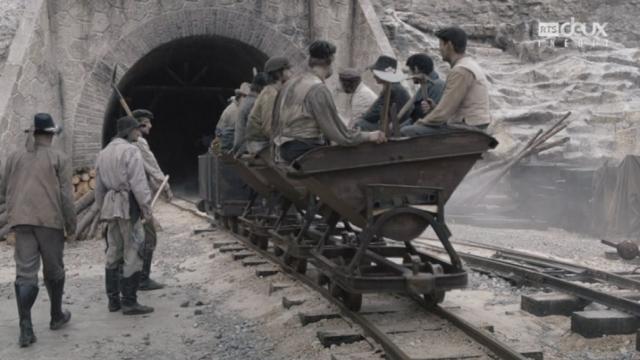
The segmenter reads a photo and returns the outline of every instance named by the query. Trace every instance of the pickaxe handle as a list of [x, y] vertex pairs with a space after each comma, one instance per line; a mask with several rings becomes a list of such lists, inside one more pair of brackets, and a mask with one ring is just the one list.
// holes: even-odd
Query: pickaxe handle
[[133, 117], [132, 111], [130, 109], [125, 99], [117, 87], [116, 82], [117, 64], [116, 64], [113, 71], [112, 76], [111, 86], [115, 93], [122, 107], [127, 115], [128, 116]]
[[388, 133], [389, 118], [391, 103], [390, 105], [391, 89], [391, 83], [384, 83], [384, 89], [383, 87], [384, 95], [384, 101], [383, 106], [380, 123], [380, 131], [386, 134]]

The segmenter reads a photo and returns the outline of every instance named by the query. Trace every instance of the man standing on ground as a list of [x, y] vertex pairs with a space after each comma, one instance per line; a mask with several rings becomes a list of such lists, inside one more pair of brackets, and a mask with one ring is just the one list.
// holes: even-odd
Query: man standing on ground
[[443, 60], [449, 63], [452, 67], [447, 79], [441, 100], [427, 116], [419, 120], [414, 125], [402, 127], [401, 132], [403, 136], [417, 136], [446, 130], [451, 124], [481, 128], [486, 128], [491, 120], [489, 109], [490, 107], [488, 91], [489, 85], [483, 70], [477, 62], [466, 54], [467, 36], [463, 29], [456, 27], [450, 27], [437, 31], [436, 35], [439, 39], [440, 50]]
[[348, 68], [343, 70], [339, 74], [339, 78], [342, 90], [346, 93], [348, 97], [344, 116], [345, 125], [349, 128], [353, 128], [357, 123], [363, 119], [363, 116], [375, 101], [377, 97], [374, 91], [370, 89], [367, 85], [362, 82], [360, 72], [353, 68]]
[[[385, 93], [383, 88], [376, 101], [362, 117], [362, 120], [357, 122], [356, 126], [366, 131], [376, 130], [379, 129], [385, 102]], [[389, 74], [393, 77], [402, 77], [397, 68], [397, 59], [382, 54], [373, 65], [369, 67], [372, 72], [377, 83], [381, 85], [385, 85], [385, 81], [380, 77], [384, 74]], [[396, 113], [409, 101], [411, 97], [407, 90], [406, 90], [399, 81], [390, 83], [390, 105], [396, 103]], [[408, 119], [409, 114], [405, 114], [402, 118], [397, 120], [401, 123]]]
[[[149, 136], [152, 126], [151, 120], [155, 117], [151, 111], [143, 109], [133, 110], [132, 114], [140, 124], [140, 130], [142, 134], [134, 144], [139, 148], [143, 159], [145, 172], [147, 177], [151, 193], [155, 194], [165, 179], [165, 175], [162, 171], [145, 137]], [[157, 238], [156, 229], [153, 222], [145, 222], [144, 227], [145, 239], [143, 253], [143, 266], [140, 278], [139, 290], [154, 290], [164, 288], [164, 284], [159, 283], [150, 278], [151, 267], [153, 255], [157, 242]], [[162, 191], [170, 202], [173, 197], [169, 184], [167, 183]]]
[[36, 342], [31, 319], [31, 310], [38, 293], [38, 274], [41, 258], [44, 269], [44, 281], [50, 300], [50, 330], [58, 330], [71, 319], [71, 313], [62, 309], [62, 298], [64, 290], [65, 274], [63, 259], [65, 232], [67, 237], [73, 237], [76, 230], [76, 217], [73, 200], [71, 179], [72, 175], [71, 163], [66, 155], [51, 148], [53, 136], [59, 132], [51, 116], [45, 113], [35, 114], [33, 128], [28, 130], [30, 138], [26, 149], [16, 151], [9, 155], [0, 185], [0, 203], [6, 202], [9, 223], [16, 235], [15, 253], [16, 271], [15, 290], [20, 322], [19, 346], [24, 347]]
[[[96, 174], [95, 205], [100, 209], [100, 219], [107, 222], [107, 244], [105, 274], [106, 290], [109, 301], [109, 311], [114, 312], [121, 309], [124, 315], [144, 314], [153, 312], [154, 308], [141, 305], [137, 302], [137, 294], [143, 262], [139, 252], [144, 245], [144, 233], [140, 219], [141, 215], [145, 222], [153, 222], [150, 204], [151, 194], [145, 174], [143, 158], [138, 147], [132, 144], [141, 136], [140, 125], [135, 118], [126, 116], [117, 120], [117, 136], [99, 153], [96, 163]], [[119, 270], [122, 265], [122, 280]]]
[[274, 106], [278, 93], [286, 81], [288, 81], [292, 74], [290, 64], [287, 58], [283, 57], [272, 57], [265, 63], [264, 70], [267, 75], [268, 83], [260, 93], [257, 98], [249, 116], [246, 133], [247, 139], [247, 151], [255, 155], [265, 148], [269, 146], [272, 130], [272, 119]]
[[309, 48], [309, 70], [289, 80], [285, 85], [278, 96], [274, 113], [274, 142], [276, 146], [276, 161], [285, 161], [289, 163], [304, 153], [316, 147], [327, 145], [330, 141], [342, 146], [353, 146], [366, 142], [383, 143], [386, 139], [384, 133], [379, 131], [366, 132], [355, 129], [347, 129], [338, 113], [332, 96], [324, 81], [331, 76], [333, 72], [332, 65], [336, 49], [335, 45], [326, 41], [319, 40], [312, 43]]

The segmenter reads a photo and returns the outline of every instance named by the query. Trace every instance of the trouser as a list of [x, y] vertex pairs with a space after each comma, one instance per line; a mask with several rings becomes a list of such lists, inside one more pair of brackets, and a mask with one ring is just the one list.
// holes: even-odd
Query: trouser
[[355, 127], [359, 128], [363, 131], [373, 131], [380, 130], [380, 126], [379, 122], [372, 123], [363, 119], [356, 122]]
[[141, 254], [143, 261], [143, 265], [141, 277], [140, 281], [145, 281], [149, 278], [151, 270], [151, 265], [153, 254], [157, 244], [157, 236], [156, 229], [152, 222], [147, 222], [143, 225], [144, 233], [144, 245]]
[[109, 220], [107, 224], [107, 235], [106, 270], [116, 270], [122, 263], [122, 277], [129, 278], [135, 273], [141, 271], [143, 261], [140, 255], [144, 245], [144, 230], [142, 224], [139, 220], [134, 223], [130, 220], [117, 218], [118, 219]]
[[289, 163], [302, 155], [308, 151], [314, 148], [321, 146], [320, 144], [315, 144], [311, 142], [308, 142], [296, 140], [292, 140], [285, 143], [280, 146], [279, 152], [281, 159]]
[[447, 131], [451, 128], [446, 124], [436, 125], [425, 125], [418, 123], [412, 125], [408, 125], [401, 128], [401, 135], [409, 137], [415, 137], [423, 135], [433, 134]]
[[65, 238], [63, 230], [29, 225], [20, 225], [14, 227], [16, 238], [14, 257], [16, 264], [16, 284], [21, 285], [38, 285], [38, 274], [40, 266], [40, 258], [42, 259], [44, 280], [55, 281], [63, 279], [65, 275], [63, 256]]

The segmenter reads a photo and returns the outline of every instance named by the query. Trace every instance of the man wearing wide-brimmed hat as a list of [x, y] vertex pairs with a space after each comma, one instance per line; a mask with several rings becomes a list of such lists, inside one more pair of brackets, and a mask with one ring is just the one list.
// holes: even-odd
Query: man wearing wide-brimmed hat
[[[390, 104], [395, 104], [397, 113], [409, 101], [411, 97], [407, 90], [399, 83], [407, 77], [398, 69], [398, 64], [396, 59], [387, 55], [383, 55], [378, 57], [375, 63], [369, 67], [373, 74], [374, 78], [378, 84], [389, 84], [390, 88]], [[377, 99], [374, 103], [362, 117], [362, 120], [355, 125], [364, 130], [370, 131], [379, 129], [383, 111], [385, 99], [384, 89], [379, 95]], [[408, 118], [408, 114], [405, 114], [402, 119], [398, 119], [401, 124]]]
[[[126, 116], [117, 120], [117, 136], [99, 153], [96, 163], [96, 173], [95, 206], [100, 209], [100, 219], [107, 222], [107, 242], [105, 278], [106, 290], [109, 302], [108, 308], [112, 313], [121, 309], [124, 315], [144, 314], [152, 312], [153, 308], [141, 305], [136, 301], [143, 261], [140, 255], [144, 242], [144, 236], [141, 218], [146, 222], [152, 222], [151, 201], [151, 192], [146, 178], [143, 159], [139, 149], [133, 144], [141, 135], [140, 124], [135, 118]], [[119, 266], [122, 266], [122, 278], [120, 278]]]
[[213, 141], [219, 143], [220, 149], [224, 151], [230, 150], [233, 146], [235, 127], [235, 123], [238, 117], [239, 107], [241, 100], [249, 94], [250, 90], [250, 84], [246, 82], [243, 82], [238, 89], [235, 90], [235, 96], [229, 99], [229, 104], [222, 113], [217, 123], [215, 133], [216, 139]]
[[50, 299], [50, 330], [58, 330], [71, 319], [71, 313], [62, 309], [62, 297], [64, 289], [65, 277], [63, 258], [65, 235], [72, 237], [76, 230], [76, 217], [73, 200], [71, 179], [72, 175], [71, 163], [67, 156], [51, 147], [53, 136], [61, 131], [48, 113], [35, 114], [33, 126], [28, 130], [28, 146], [9, 155], [5, 168], [4, 176], [0, 182], [0, 203], [6, 202], [9, 223], [16, 235], [15, 253], [16, 269], [15, 291], [19, 314], [20, 330], [19, 345], [25, 348], [36, 341], [31, 320], [31, 310], [38, 293], [38, 274], [41, 258], [43, 265], [44, 282]]

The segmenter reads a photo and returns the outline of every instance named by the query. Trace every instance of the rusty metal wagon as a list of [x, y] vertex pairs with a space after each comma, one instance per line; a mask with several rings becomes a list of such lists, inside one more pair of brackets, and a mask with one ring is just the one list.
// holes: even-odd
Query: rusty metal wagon
[[[332, 210], [329, 214], [324, 214], [326, 228], [310, 255], [310, 260], [321, 273], [320, 281], [328, 283], [330, 291], [354, 311], [360, 308], [363, 294], [385, 292], [422, 294], [428, 303], [436, 304], [444, 300], [444, 291], [467, 286], [467, 276], [460, 259], [449, 241], [450, 233], [445, 223], [444, 205], [468, 172], [484, 152], [496, 146], [498, 141], [482, 132], [465, 129], [453, 129], [447, 132], [408, 139], [393, 140], [381, 145], [365, 144], [350, 148], [331, 146], [314, 149], [295, 160], [288, 169], [287, 177], [298, 181], [325, 206]], [[415, 248], [410, 242], [421, 235], [428, 227], [432, 228], [446, 249], [449, 259], [446, 261]], [[340, 222], [359, 228], [352, 231], [353, 236], [343, 236], [342, 240], [335, 240], [335, 226]]]
[[241, 215], [244, 211], [250, 198], [250, 190], [246, 183], [240, 178], [237, 172], [235, 161], [227, 156], [207, 153], [199, 156], [199, 193], [202, 200], [202, 210], [212, 215], [223, 223], [225, 227], [232, 229], [237, 232], [237, 217]]

